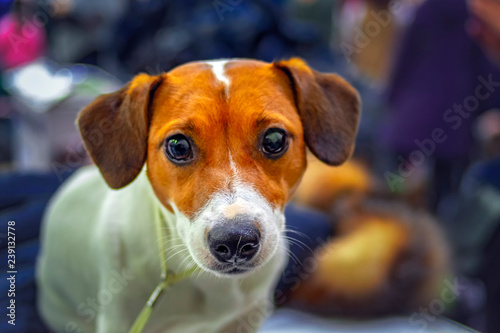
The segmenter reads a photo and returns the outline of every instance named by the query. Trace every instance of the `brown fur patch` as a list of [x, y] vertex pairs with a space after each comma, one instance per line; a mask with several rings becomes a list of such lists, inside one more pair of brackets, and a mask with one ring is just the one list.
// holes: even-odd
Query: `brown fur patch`
[[296, 306], [318, 313], [357, 316], [375, 316], [407, 313], [427, 304], [438, 295], [443, 280], [449, 272], [449, 261], [446, 243], [435, 221], [428, 215], [421, 212], [416, 212], [402, 204], [385, 200], [356, 198], [351, 200], [339, 213], [339, 235], [326, 245], [317, 255], [319, 266], [310, 279], [301, 284], [299, 289], [291, 297]]

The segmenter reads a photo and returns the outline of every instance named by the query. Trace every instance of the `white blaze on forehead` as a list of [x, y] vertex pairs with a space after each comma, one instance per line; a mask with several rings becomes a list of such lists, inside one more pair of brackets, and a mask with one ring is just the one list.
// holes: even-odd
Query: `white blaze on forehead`
[[214, 61], [210, 61], [206, 63], [212, 67], [212, 71], [215, 77], [221, 82], [225, 85], [226, 92], [230, 84], [229, 78], [225, 75], [225, 71], [224, 66], [231, 60], [216, 60]]
[[231, 170], [233, 171], [233, 175], [238, 175], [238, 170], [236, 165], [233, 159], [230, 150], [229, 152], [229, 159]]

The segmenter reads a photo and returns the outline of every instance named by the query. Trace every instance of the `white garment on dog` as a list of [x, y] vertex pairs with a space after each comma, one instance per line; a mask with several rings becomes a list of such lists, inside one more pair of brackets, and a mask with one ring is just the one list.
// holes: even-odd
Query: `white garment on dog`
[[[172, 272], [183, 271], [194, 263], [186, 247], [177, 235], [176, 222], [182, 215], [169, 212], [156, 198], [144, 170], [133, 183], [118, 191], [108, 188], [95, 165], [81, 169], [65, 183], [53, 199], [45, 219], [42, 234], [43, 245], [37, 268], [37, 277], [39, 288], [39, 310], [46, 323], [56, 332], [127, 332], [150, 296], [160, 279], [160, 260], [154, 222], [154, 215], [159, 208], [165, 224], [167, 268]], [[196, 273], [192, 276], [177, 283], [161, 295], [144, 332], [196, 333], [222, 332], [229, 325], [242, 328], [241, 332], [256, 331], [272, 308], [271, 295], [275, 283], [284, 263], [284, 253], [280, 249], [271, 260], [251, 274], [243, 277], [221, 278], [207, 272]], [[252, 317], [251, 322], [241, 317], [255, 309], [262, 315], [259, 321]]]

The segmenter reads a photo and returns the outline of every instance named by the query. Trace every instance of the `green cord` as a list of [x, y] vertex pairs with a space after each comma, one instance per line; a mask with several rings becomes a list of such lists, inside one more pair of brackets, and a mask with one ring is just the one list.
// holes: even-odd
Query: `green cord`
[[190, 276], [196, 269], [196, 267], [187, 270], [176, 274], [167, 275], [167, 265], [165, 255], [165, 251], [163, 233], [161, 222], [160, 209], [158, 209], [155, 218], [156, 229], [159, 246], [161, 265], [161, 280], [156, 287], [130, 329], [128, 333], [141, 333], [149, 320], [157, 300], [161, 294], [173, 284]]

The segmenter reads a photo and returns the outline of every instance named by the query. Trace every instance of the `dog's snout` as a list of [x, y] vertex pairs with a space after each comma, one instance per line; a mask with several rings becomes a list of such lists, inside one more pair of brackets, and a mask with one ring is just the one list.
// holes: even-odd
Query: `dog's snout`
[[211, 229], [208, 234], [207, 239], [210, 251], [215, 258], [220, 262], [238, 264], [244, 263], [251, 260], [259, 250], [261, 234], [258, 228], [253, 225], [237, 225], [217, 226]]

